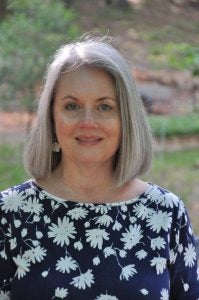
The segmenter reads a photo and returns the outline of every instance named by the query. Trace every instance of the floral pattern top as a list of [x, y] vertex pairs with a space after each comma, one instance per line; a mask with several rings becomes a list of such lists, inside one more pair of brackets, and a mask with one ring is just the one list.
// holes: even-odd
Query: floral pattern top
[[36, 300], [62, 299], [71, 300], [170, 300], [199, 300], [199, 280], [197, 272], [196, 254], [192, 230], [187, 213], [182, 201], [174, 194], [152, 183], [147, 191], [135, 199], [114, 203], [104, 203], [98, 204], [82, 203], [61, 199], [50, 194], [42, 189], [31, 179], [19, 185], [15, 186], [0, 193], [0, 300]]

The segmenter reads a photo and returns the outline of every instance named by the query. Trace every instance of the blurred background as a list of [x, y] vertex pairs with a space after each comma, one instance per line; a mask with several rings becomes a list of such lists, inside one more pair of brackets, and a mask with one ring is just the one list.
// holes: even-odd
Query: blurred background
[[96, 31], [114, 36], [114, 44], [126, 57], [132, 70], [142, 100], [145, 106], [154, 137], [154, 160], [151, 170], [144, 179], [158, 184], [171, 190], [181, 196], [189, 211], [195, 234], [199, 235], [199, 0], [73, 0], [0, 0], [0, 190], [19, 183], [29, 177], [23, 169], [22, 158], [23, 147], [28, 130], [35, 115], [35, 101], [38, 97], [42, 86], [42, 82], [49, 59], [57, 48], [61, 45], [79, 37], [86, 32]]

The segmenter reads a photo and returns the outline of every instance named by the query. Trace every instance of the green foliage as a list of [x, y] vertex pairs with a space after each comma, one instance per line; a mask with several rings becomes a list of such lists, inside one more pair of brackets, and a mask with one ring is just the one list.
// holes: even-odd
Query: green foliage
[[18, 184], [19, 183], [27, 178], [27, 174], [26, 174], [22, 165], [22, 145], [13, 146], [9, 145], [1, 145], [0, 148], [0, 179], [1, 177], [0, 184], [0, 190], [6, 189], [7, 188], [12, 185]]
[[161, 46], [157, 46], [151, 49], [151, 60], [155, 63], [162, 64], [162, 67], [167, 67], [167, 66], [171, 67], [175, 69], [183, 70], [187, 69], [192, 71], [193, 75], [199, 75], [199, 48], [198, 46], [194, 46], [184, 43], [178, 43], [180, 44], [172, 43], [171, 42]]
[[149, 121], [151, 125], [153, 132], [154, 136], [161, 137], [161, 136], [165, 136], [170, 137], [168, 136], [184, 135], [195, 134], [199, 135], [199, 114], [195, 113], [191, 114], [174, 116], [176, 115], [159, 116], [155, 115], [150, 115], [149, 117]]
[[[179, 151], [170, 153], [158, 154], [155, 155], [152, 167], [150, 173], [142, 177], [144, 180], [158, 184], [172, 191], [181, 196], [184, 202], [189, 206], [193, 201], [198, 201], [198, 175], [199, 169], [197, 168], [198, 158], [198, 150], [190, 150], [188, 151]], [[25, 172], [22, 163], [22, 151], [23, 145], [0, 145], [0, 190], [3, 190], [13, 185], [16, 185], [29, 178]], [[199, 235], [198, 216], [192, 219], [195, 233]]]
[[35, 96], [35, 89], [37, 85], [40, 85], [46, 65], [50, 57], [54, 52], [56, 48], [77, 36], [78, 30], [75, 24], [75, 18], [74, 13], [64, 7], [62, 1], [44, 0], [45, 1], [34, 0], [30, 1], [26, 0], [9, 0], [9, 8], [12, 12], [0, 25], [0, 81], [5, 83], [0, 91], [1, 98], [5, 100], [10, 100], [18, 98], [23, 98], [33, 100]]
[[[172, 152], [158, 153], [155, 154], [154, 159], [150, 173], [146, 177], [146, 174], [143, 179], [160, 185], [172, 191], [181, 197], [185, 203], [188, 209], [192, 207], [192, 205], [198, 201], [198, 193], [199, 189], [198, 184], [199, 173], [198, 164], [198, 149], [193, 150], [179, 151]], [[191, 215], [191, 219], [194, 229], [195, 233], [199, 234], [199, 228], [198, 215], [194, 214], [193, 210], [190, 210]]]

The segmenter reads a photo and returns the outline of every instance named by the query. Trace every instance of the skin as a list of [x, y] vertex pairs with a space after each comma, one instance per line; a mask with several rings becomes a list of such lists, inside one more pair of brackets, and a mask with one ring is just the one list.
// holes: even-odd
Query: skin
[[115, 87], [112, 78], [102, 70], [84, 66], [76, 70], [64, 73], [61, 78], [56, 89], [53, 110], [53, 114], [56, 136], [62, 152], [62, 158], [61, 162], [55, 171], [45, 180], [39, 182], [40, 185], [48, 191], [62, 198], [85, 202], [108, 202], [119, 201], [129, 199], [140, 194], [148, 188], [149, 185], [137, 179], [135, 179], [121, 187], [117, 187], [113, 180], [113, 171], [112, 167], [114, 158], [120, 144], [121, 136], [121, 123], [119, 105], [115, 91]]
[[54, 111], [53, 111], [56, 135], [62, 151], [62, 165], [67, 166], [70, 164], [80, 167], [100, 167], [105, 166], [107, 170], [112, 168], [112, 160], [119, 146], [121, 133], [121, 129], [119, 107], [115, 93], [115, 89], [112, 80], [109, 75], [100, 70], [86, 67], [83, 67], [78, 70], [64, 74], [59, 83], [54, 101]]

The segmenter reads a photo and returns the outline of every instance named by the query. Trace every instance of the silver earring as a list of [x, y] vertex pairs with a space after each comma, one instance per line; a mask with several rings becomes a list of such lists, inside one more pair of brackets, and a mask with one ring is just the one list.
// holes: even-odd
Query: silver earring
[[60, 147], [59, 143], [55, 141], [54, 143], [53, 141], [52, 147], [52, 151], [55, 152], [60, 152]]

